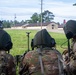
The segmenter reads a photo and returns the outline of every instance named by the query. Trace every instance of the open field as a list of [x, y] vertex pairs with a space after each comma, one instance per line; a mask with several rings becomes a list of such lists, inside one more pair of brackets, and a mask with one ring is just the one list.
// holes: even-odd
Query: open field
[[[14, 29], [16, 30], [12, 29], [14, 30], [9, 29], [5, 30], [9, 33], [12, 39], [13, 44], [13, 48], [11, 49], [10, 53], [15, 56], [15, 55], [19, 54], [23, 54], [27, 49], [28, 44], [27, 43], [27, 38], [28, 40], [26, 32], [31, 32], [30, 35], [30, 43], [31, 41], [31, 40], [34, 36], [38, 30], [22, 30], [16, 29], [18, 30]], [[55, 40], [57, 44], [56, 46], [57, 50], [59, 50], [62, 54], [62, 51], [65, 49], [61, 48], [61, 46], [66, 40], [67, 40], [65, 36], [65, 34], [61, 33], [53, 32], [49, 31], [49, 33], [54, 39], [55, 37]], [[66, 48], [66, 45], [68, 44], [65, 44], [62, 46]], [[31, 51], [31, 46], [30, 49]]]

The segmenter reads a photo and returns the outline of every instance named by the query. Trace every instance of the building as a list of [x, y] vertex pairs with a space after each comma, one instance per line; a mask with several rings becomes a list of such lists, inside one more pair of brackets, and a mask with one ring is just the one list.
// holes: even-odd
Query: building
[[[47, 30], [54, 29], [58, 29], [58, 24], [54, 22], [48, 22], [46, 23], [42, 23], [42, 29], [49, 29]], [[33, 23], [31, 24], [25, 24], [21, 27], [23, 28], [28, 29], [41, 29], [41, 23]]]

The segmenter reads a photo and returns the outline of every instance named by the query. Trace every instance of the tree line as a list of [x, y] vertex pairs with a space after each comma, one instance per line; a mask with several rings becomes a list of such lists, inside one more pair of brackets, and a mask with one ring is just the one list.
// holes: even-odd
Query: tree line
[[35, 12], [30, 18], [30, 20], [24, 20], [26, 21], [23, 20], [20, 22], [16, 20], [12, 21], [13, 20], [8, 21], [10, 20], [5, 21], [7, 20], [3, 20], [3, 27], [6, 28], [10, 28], [12, 26], [20, 24], [18, 25], [20, 25], [28, 23], [40, 23], [41, 21], [41, 15], [42, 17], [42, 21], [43, 23], [46, 22], [44, 23], [48, 22], [52, 22], [50, 21], [54, 20], [55, 15], [51, 12], [48, 10], [45, 11], [39, 14]]

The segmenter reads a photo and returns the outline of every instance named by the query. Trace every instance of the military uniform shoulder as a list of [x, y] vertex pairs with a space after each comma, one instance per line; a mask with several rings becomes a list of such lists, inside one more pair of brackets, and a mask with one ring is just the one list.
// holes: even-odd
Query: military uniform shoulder
[[25, 56], [30, 58], [32, 56], [35, 54], [37, 54], [37, 52], [38, 51], [35, 50], [27, 52]]
[[6, 58], [8, 62], [8, 60], [9, 60], [13, 61], [14, 59], [14, 58], [11, 54], [7, 53], [5, 52], [7, 51], [0, 51], [0, 57], [2, 57], [2, 56]]

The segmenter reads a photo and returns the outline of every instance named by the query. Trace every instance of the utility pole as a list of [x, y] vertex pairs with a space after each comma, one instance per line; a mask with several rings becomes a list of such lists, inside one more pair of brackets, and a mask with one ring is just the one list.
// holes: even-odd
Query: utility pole
[[41, 30], [42, 28], [42, 12], [43, 0], [41, 0]]
[[16, 24], [16, 13], [14, 16], [14, 28]]

